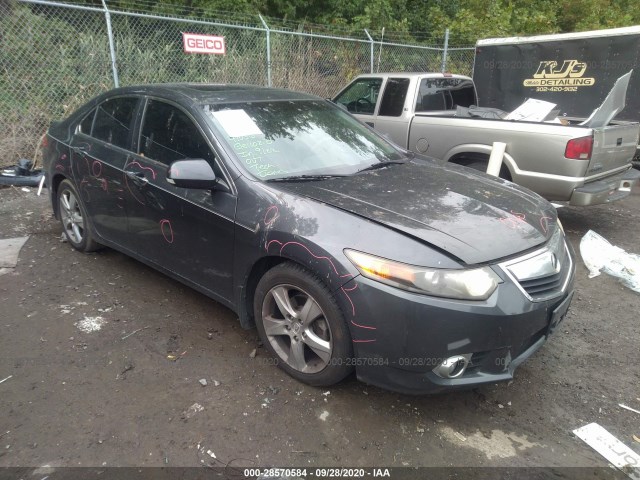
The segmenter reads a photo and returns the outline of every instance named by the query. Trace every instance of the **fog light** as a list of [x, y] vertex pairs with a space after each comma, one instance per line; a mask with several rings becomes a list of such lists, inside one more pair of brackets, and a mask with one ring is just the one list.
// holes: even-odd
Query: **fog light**
[[444, 360], [432, 371], [441, 378], [451, 379], [460, 377], [465, 372], [472, 354], [465, 354], [463, 355], [455, 355]]

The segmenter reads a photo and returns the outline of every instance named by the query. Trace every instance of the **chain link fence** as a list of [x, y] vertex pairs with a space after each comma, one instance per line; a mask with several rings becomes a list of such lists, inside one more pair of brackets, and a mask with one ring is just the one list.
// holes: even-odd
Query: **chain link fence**
[[293, 35], [289, 32], [277, 31], [270, 33], [271, 41], [271, 77], [273, 86], [308, 92], [327, 98], [333, 96], [347, 80], [361, 73], [369, 71], [370, 65], [370, 46], [368, 42], [355, 39], [322, 37], [313, 35]]
[[475, 57], [475, 48], [449, 48], [447, 50], [445, 63], [447, 71], [468, 76], [472, 76]]
[[[120, 85], [187, 81], [191, 82], [264, 84], [266, 77], [265, 51], [266, 47], [264, 31], [258, 28], [214, 25], [186, 19], [169, 19], [150, 15], [110, 12], [115, 48], [115, 55]], [[227, 50], [225, 55], [208, 55], [183, 53], [182, 32], [198, 34], [213, 34], [224, 36]]]
[[107, 33], [102, 12], [74, 9], [54, 9], [39, 5], [28, 6], [18, 5], [0, 18], [1, 43], [0, 48], [0, 153], [0, 165], [14, 163], [20, 157], [32, 158], [38, 141], [52, 119], [61, 118], [93, 96], [111, 87], [113, 83], [111, 72]]
[[[448, 49], [442, 47], [391, 43], [372, 39], [368, 33], [361, 38], [271, 28], [260, 16], [254, 25], [227, 23], [113, 10], [85, 5], [58, 3], [46, 0], [20, 0], [0, 13], [0, 166], [13, 164], [20, 158], [33, 158], [40, 138], [52, 120], [62, 118], [94, 96], [117, 85], [127, 85], [157, 82], [186, 82], [241, 83], [289, 88], [329, 97], [356, 75], [372, 71], [441, 71], [444, 53], [447, 71], [470, 75], [473, 66], [474, 48]], [[182, 33], [210, 34], [225, 36], [226, 55], [185, 54], [183, 50]], [[110, 34], [114, 47], [113, 56], [110, 51]]]

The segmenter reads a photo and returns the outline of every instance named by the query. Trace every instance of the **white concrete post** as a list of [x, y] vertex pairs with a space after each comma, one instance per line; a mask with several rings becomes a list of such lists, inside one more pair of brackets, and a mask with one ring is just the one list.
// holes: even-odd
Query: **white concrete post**
[[506, 143], [500, 142], [494, 142], [493, 146], [489, 160], [486, 173], [497, 177], [499, 176], [500, 170], [506, 147]]

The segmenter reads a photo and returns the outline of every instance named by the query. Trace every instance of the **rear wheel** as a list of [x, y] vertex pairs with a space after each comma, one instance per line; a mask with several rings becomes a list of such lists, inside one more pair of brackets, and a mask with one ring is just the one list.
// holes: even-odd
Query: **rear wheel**
[[[475, 170], [481, 171], [486, 173], [488, 165], [488, 161], [479, 160], [475, 160], [468, 163], [462, 165], [464, 165]], [[509, 171], [506, 165], [502, 164], [500, 169], [499, 176], [500, 178], [511, 181], [511, 176]]]
[[84, 252], [92, 252], [99, 248], [99, 244], [93, 239], [92, 235], [87, 226], [88, 220], [84, 207], [77, 192], [69, 180], [63, 180], [58, 187], [58, 209], [65, 236], [71, 245], [78, 250]]
[[342, 313], [332, 293], [316, 276], [299, 266], [291, 263], [283, 263], [268, 271], [258, 283], [254, 299], [254, 312], [258, 331], [263, 343], [270, 352], [277, 357], [279, 367], [298, 380], [314, 386], [324, 386], [336, 383], [344, 378], [352, 371], [351, 360], [353, 354], [350, 335]]

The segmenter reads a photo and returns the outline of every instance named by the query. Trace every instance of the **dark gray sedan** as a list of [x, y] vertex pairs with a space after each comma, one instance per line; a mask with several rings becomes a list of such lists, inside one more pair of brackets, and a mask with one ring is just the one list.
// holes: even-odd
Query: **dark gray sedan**
[[244, 328], [256, 326], [266, 348], [288, 374], [317, 387], [337, 383], [355, 369], [360, 380], [401, 392], [424, 393], [510, 379], [518, 365], [540, 348], [566, 314], [573, 292], [574, 261], [554, 208], [540, 197], [513, 184], [457, 166], [442, 166], [394, 146], [343, 110], [318, 97], [289, 91], [247, 86], [179, 84], [119, 88], [95, 98], [65, 120], [52, 125], [44, 142], [45, 167], [53, 208], [71, 245], [85, 253], [108, 245], [200, 291], [236, 311]]

